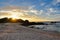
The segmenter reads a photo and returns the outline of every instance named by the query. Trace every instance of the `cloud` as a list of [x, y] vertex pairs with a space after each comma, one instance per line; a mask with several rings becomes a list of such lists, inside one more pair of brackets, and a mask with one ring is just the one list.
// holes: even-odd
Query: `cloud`
[[[43, 21], [43, 19], [40, 17], [37, 16], [40, 15], [43, 12], [43, 10], [39, 11], [34, 9], [34, 10], [32, 6], [27, 7], [28, 9], [20, 9], [20, 8], [22, 8], [22, 7], [19, 7], [19, 9], [18, 8], [14, 8], [14, 7], [5, 7], [5, 9], [3, 8], [0, 10], [1, 17], [6, 17], [6, 16], [8, 17], [8, 16], [11, 16], [11, 15], [17, 15], [19, 17], [24, 19], [27, 19], [31, 21], [33, 20], [33, 21]], [[47, 20], [44, 18], [45, 21]], [[7, 15], [7, 14], [9, 14]], [[25, 8], [25, 7], [24, 7]], [[30, 8], [30, 9], [29, 8]], [[2, 14], [1, 13], [2, 13]], [[4, 14], [5, 13], [5, 14]], [[33, 19], [34, 19], [34, 20]]]
[[[52, 3], [56, 3], [54, 1], [50, 3], [45, 4], [47, 3], [46, 2], [40, 3], [41, 5], [40, 4], [41, 8], [41, 10], [39, 7], [40, 10], [35, 9], [36, 5], [25, 6], [21, 6], [11, 5], [6, 6], [0, 9], [3, 10], [7, 10], [12, 11], [10, 10], [15, 10], [15, 9], [19, 11], [22, 11], [22, 13], [20, 13], [20, 16], [24, 18], [25, 17], [27, 18], [31, 18], [35, 17], [36, 19], [40, 19], [38, 18], [42, 19], [43, 17], [43, 19], [52, 20], [60, 20], [58, 19], [60, 16], [60, 14], [58, 14], [60, 11], [55, 9], [55, 6], [56, 5]], [[12, 3], [12, 2], [13, 1], [9, 2]], [[52, 7], [53, 5], [54, 7], [54, 8]], [[38, 7], [38, 6], [37, 5], [37, 7]], [[58, 11], [59, 11], [59, 12], [58, 13]], [[56, 18], [56, 16], [57, 16], [57, 17]]]
[[60, 2], [60, 0], [57, 0], [57, 2]]

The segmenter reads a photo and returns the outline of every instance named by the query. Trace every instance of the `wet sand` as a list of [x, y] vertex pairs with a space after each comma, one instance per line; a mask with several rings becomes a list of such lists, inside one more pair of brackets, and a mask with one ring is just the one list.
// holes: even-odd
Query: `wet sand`
[[60, 40], [60, 33], [51, 32], [45, 31], [43, 31], [39, 29], [30, 28], [22, 26], [17, 23], [7, 23], [3, 24], [0, 24], [0, 40]]

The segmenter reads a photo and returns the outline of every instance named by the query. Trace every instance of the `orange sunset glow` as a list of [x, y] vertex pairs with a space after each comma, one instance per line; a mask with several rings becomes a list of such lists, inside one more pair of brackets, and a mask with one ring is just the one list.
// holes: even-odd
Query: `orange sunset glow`
[[[4, 13], [5, 12], [5, 15], [1, 17], [2, 19], [4, 17], [12, 18], [12, 20], [15, 20], [15, 19], [23, 19], [23, 20], [35, 21], [35, 22], [39, 22], [40, 21], [41, 22], [41, 21], [50, 21], [46, 19], [40, 18], [36, 16], [31, 16], [29, 14], [27, 14], [28, 11], [27, 10], [18, 10], [19, 9], [9, 10], [9, 11], [1, 11], [1, 13]], [[33, 12], [34, 12], [34, 9]], [[25, 14], [26, 13], [26, 14]]]

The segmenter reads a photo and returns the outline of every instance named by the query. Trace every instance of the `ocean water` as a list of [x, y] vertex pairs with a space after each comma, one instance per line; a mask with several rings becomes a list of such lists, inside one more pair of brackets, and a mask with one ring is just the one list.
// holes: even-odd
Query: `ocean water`
[[[27, 27], [31, 27], [32, 29], [32, 27], [38, 29], [44, 30], [47, 31], [51, 31], [60, 32], [60, 23], [49, 24], [48, 22], [48, 25], [31, 25]], [[9, 26], [14, 26], [14, 29], [16, 24], [16, 28], [18, 26], [22, 26], [17, 23], [15, 24], [9, 23], [1, 23], [0, 26], [0, 30], [5, 29], [7, 25], [8, 26], [11, 27]]]
[[28, 27], [38, 28], [42, 30], [51, 31], [60, 32], [60, 23], [54, 23], [54, 24], [42, 25], [32, 25]]

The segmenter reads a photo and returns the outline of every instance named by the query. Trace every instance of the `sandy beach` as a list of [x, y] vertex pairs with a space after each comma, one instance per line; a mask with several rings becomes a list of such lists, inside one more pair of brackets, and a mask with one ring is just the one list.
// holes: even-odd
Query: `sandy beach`
[[51, 32], [45, 31], [39, 30], [41, 29], [37, 29], [26, 27], [22, 26], [17, 23], [7, 23], [3, 24], [4, 23], [0, 24], [0, 40], [60, 40], [60, 33]]

